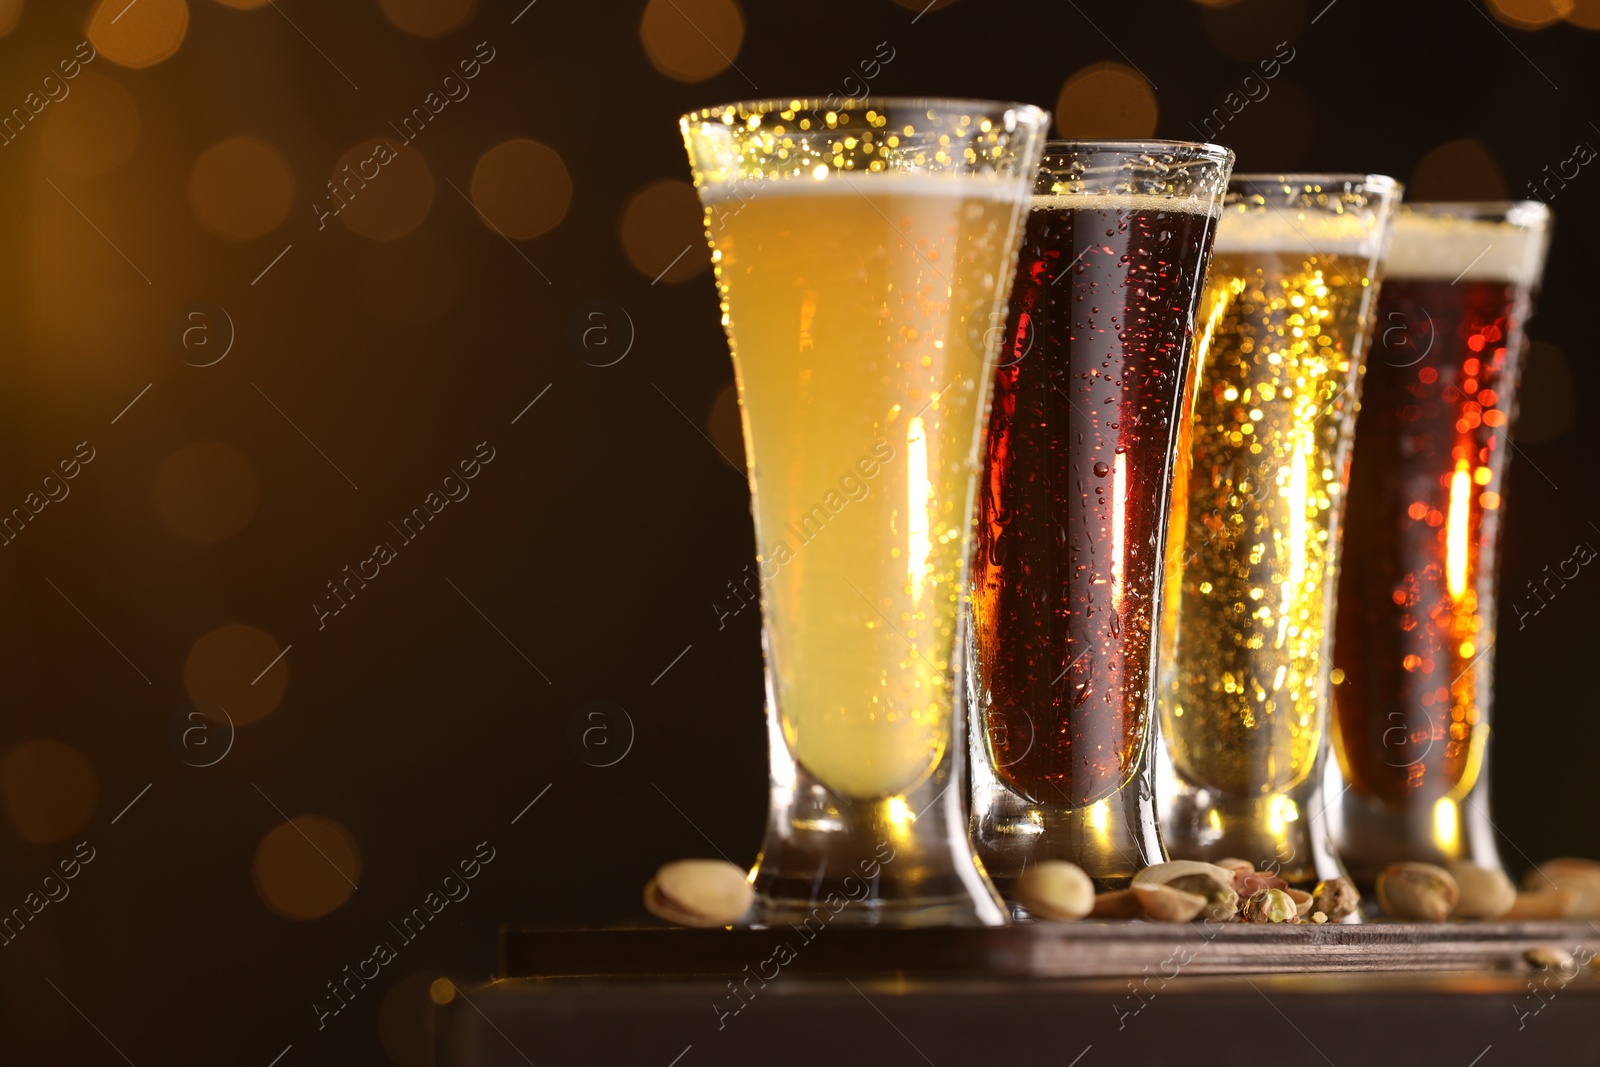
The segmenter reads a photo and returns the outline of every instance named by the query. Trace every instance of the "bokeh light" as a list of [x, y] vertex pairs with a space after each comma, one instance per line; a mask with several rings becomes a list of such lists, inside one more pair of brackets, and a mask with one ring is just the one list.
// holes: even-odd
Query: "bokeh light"
[[1251, 64], [1273, 59], [1281, 63], [1290, 53], [1279, 54], [1280, 44], [1286, 44], [1292, 48], [1307, 24], [1305, 0], [1235, 0], [1229, 3], [1207, 5], [1201, 16], [1206, 34], [1216, 49], [1229, 57]]
[[379, 5], [390, 23], [402, 31], [421, 37], [438, 37], [457, 29], [471, 18], [477, 6], [476, 0], [379, 0]]
[[185, 0], [137, 0], [136, 4], [125, 0], [99, 0], [89, 17], [86, 33], [90, 42], [100, 54], [117, 64], [135, 69], [153, 66], [175, 53], [183, 42], [189, 24], [189, 10]]
[[745, 24], [741, 8], [735, 0], [650, 0], [640, 22], [640, 37], [649, 62], [661, 73], [681, 82], [694, 83], [710, 78], [733, 66], [743, 41]]
[[275, 827], [264, 836], [256, 849], [251, 874], [257, 893], [270, 911], [287, 918], [303, 921], [324, 917], [345, 903], [359, 884], [360, 860], [356, 842], [346, 828], [334, 820], [317, 815], [301, 815]]
[[1084, 139], [1137, 139], [1150, 137], [1156, 129], [1159, 111], [1155, 93], [1146, 79], [1135, 70], [1121, 63], [1101, 61], [1082, 68], [1067, 79], [1058, 96], [1055, 111], [1056, 128], [1061, 137]]
[[434, 199], [435, 185], [430, 169], [421, 155], [414, 149], [380, 138], [361, 142], [345, 152], [336, 163], [328, 186], [319, 191], [318, 202], [326, 211], [337, 212], [338, 220], [354, 233], [373, 240], [390, 241], [412, 231], [426, 219]]
[[438, 977], [436, 972], [418, 972], [400, 979], [386, 990], [377, 1013], [377, 1028], [380, 1041], [389, 1058], [399, 1067], [434, 1067], [434, 1016], [431, 989], [438, 983], [448, 983], [448, 979]]
[[1572, 25], [1591, 30], [1600, 30], [1600, 0], [1575, 0], [1570, 11], [1565, 16], [1566, 21]]
[[627, 258], [640, 273], [653, 280], [658, 278], [664, 282], [681, 282], [702, 273], [710, 264], [705, 235], [704, 212], [692, 185], [683, 181], [668, 179], [654, 182], [635, 192], [624, 206], [619, 222], [619, 237]]
[[290, 672], [289, 664], [281, 646], [272, 636], [252, 626], [235, 623], [213, 629], [195, 641], [188, 654], [183, 673], [186, 692], [197, 710], [221, 721], [220, 707], [235, 724], [251, 723], [267, 715], [278, 706], [286, 689]]
[[131, 96], [123, 86], [113, 79], [92, 71], [83, 71], [71, 84], [71, 93], [62, 103], [50, 105], [43, 114], [42, 151], [48, 160], [63, 171], [83, 177], [92, 177], [114, 170], [130, 158], [138, 143], [141, 127], [140, 114]]
[[1512, 430], [1513, 439], [1521, 443], [1542, 444], [1554, 441], [1568, 433], [1574, 426], [1576, 392], [1568, 362], [1562, 350], [1552, 344], [1536, 341], [1530, 344], [1524, 356], [1521, 381], [1517, 391], [1517, 414]]
[[362, 250], [357, 267], [358, 283], [364, 309], [374, 317], [384, 322], [405, 327], [419, 327], [439, 320], [457, 305], [462, 277], [459, 258], [446, 237], [427, 228], [392, 242], [369, 245]]
[[293, 182], [287, 162], [272, 146], [254, 138], [241, 136], [225, 139], [203, 152], [196, 160], [189, 178], [189, 201], [198, 220], [215, 235], [244, 242], [263, 235], [281, 224], [288, 214], [293, 193]]
[[483, 154], [476, 164], [471, 182], [471, 197], [480, 212], [499, 232], [512, 239], [530, 239], [553, 229], [565, 215], [571, 200], [573, 185], [570, 175], [560, 155], [547, 145], [526, 138], [514, 138], [495, 146]]
[[729, 458], [744, 457], [745, 451], [736, 384], [730, 383], [714, 397], [707, 416], [707, 433], [718, 449]]
[[261, 501], [261, 484], [253, 464], [243, 452], [221, 441], [207, 440], [186, 445], [169, 455], [162, 463], [155, 478], [157, 503], [167, 524], [178, 535], [201, 544], [214, 544], [242, 531], [254, 517]]
[[87, 758], [72, 746], [54, 740], [42, 739], [27, 742], [8, 751], [0, 760], [0, 788], [8, 815], [19, 836], [29, 843], [42, 844], [60, 841], [75, 834], [87, 825], [94, 813], [99, 794], [97, 775]]
[[1499, 166], [1485, 145], [1475, 138], [1462, 138], [1442, 144], [1426, 153], [1414, 167], [1406, 188], [1407, 199], [1415, 201], [1442, 200], [1498, 200], [1507, 197], [1507, 185]]
[[1574, 0], [1487, 0], [1488, 8], [1497, 20], [1509, 26], [1524, 30], [1535, 30], [1549, 26], [1569, 15], [1574, 10]]

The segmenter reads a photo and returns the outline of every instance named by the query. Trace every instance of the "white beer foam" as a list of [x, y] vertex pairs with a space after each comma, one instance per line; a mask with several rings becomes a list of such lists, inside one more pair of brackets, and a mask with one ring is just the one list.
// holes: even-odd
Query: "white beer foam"
[[1381, 239], [1377, 220], [1372, 214], [1352, 212], [1330, 213], [1281, 206], [1251, 207], [1244, 210], [1234, 207], [1225, 208], [1219, 222], [1214, 247], [1216, 253], [1251, 252], [1277, 252], [1340, 255], [1370, 258], [1378, 253]]
[[1144, 211], [1210, 215], [1214, 217], [1220, 213], [1221, 206], [1218, 202], [1190, 197], [1167, 197], [1158, 195], [1091, 192], [1074, 193], [1034, 194], [1031, 198], [1031, 210]]
[[1409, 213], [1398, 216], [1385, 274], [1390, 278], [1494, 281], [1531, 287], [1536, 284], [1541, 271], [1545, 235], [1541, 230], [1499, 221]]
[[745, 201], [772, 196], [846, 196], [980, 199], [1004, 202], [1026, 202], [1031, 193], [1032, 177], [1002, 177], [992, 174], [908, 172], [884, 171], [880, 172], [838, 171], [829, 169], [819, 179], [814, 172], [800, 172], [776, 178], [739, 178], [702, 183], [698, 190], [702, 202], [709, 205], [735, 200]]

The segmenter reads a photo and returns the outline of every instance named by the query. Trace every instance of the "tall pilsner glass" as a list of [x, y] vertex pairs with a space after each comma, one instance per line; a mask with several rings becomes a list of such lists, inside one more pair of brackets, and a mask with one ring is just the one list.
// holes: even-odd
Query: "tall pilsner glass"
[[1169, 565], [1181, 574], [1167, 606], [1173, 645], [1163, 649], [1160, 683], [1163, 734], [1174, 786], [1163, 794], [1165, 844], [1175, 858], [1212, 860], [1239, 856], [1299, 887], [1342, 874], [1321, 800], [1342, 505], [1361, 377], [1399, 185], [1385, 176], [1234, 176], [1218, 230], [1195, 355], [1200, 375], [1189, 461], [1178, 473]]
[[1150, 771], [1155, 647], [1173, 457], [1193, 390], [1189, 366], [1195, 313], [1233, 155], [1218, 146], [1179, 142], [1051, 142], [1035, 185], [987, 433], [972, 574], [972, 827], [979, 856], [1005, 897], [1030, 862], [1060, 858], [1078, 863], [1104, 888], [1123, 888], [1141, 867], [1163, 861]]
[[1397, 219], [1356, 433], [1348, 504], [1349, 550], [1340, 582], [1335, 657], [1335, 749], [1348, 787], [1337, 810], [1336, 836], [1342, 857], [1359, 883], [1370, 884], [1384, 865], [1399, 860], [1466, 861], [1497, 869], [1500, 861], [1488, 809], [1487, 761], [1498, 567], [1497, 549], [1513, 407], [1526, 321], [1541, 273], [1551, 216], [1544, 204], [1409, 204]]
[[763, 848], [750, 877], [757, 896], [752, 923], [997, 924], [1005, 919], [998, 900], [969, 846], [964, 814], [960, 627], [978, 451], [995, 348], [1048, 115], [1033, 106], [963, 100], [853, 99], [748, 102], [690, 113], [681, 123], [706, 219], [738, 385], [760, 562], [771, 762], [770, 814]]

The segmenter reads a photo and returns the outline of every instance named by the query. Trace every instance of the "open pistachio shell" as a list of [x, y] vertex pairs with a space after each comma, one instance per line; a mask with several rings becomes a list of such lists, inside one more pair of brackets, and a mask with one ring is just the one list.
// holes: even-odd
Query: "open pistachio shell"
[[672, 862], [661, 867], [644, 892], [644, 905], [654, 914], [671, 922], [693, 927], [716, 927], [729, 925], [740, 919], [749, 909], [754, 898], [745, 871], [723, 860], [690, 859]]
[[[1239, 897], [1233, 887], [1234, 871], [1204, 862], [1179, 860], [1150, 866], [1142, 870], [1134, 877], [1131, 887], [1136, 893], [1162, 887], [1201, 897], [1205, 904], [1199, 913], [1203, 917], [1221, 921], [1232, 918], [1237, 911]], [[1173, 911], [1176, 901], [1169, 899], [1159, 905]], [[1141, 901], [1149, 913], [1150, 907], [1141, 894]]]

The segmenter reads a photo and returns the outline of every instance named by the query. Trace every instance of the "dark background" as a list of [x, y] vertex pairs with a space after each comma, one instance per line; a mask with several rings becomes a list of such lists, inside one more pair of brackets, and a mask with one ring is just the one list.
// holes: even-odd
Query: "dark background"
[[[19, 1063], [240, 1063], [374, 1062], [424, 1063], [424, 1007], [433, 978], [487, 976], [499, 920], [603, 924], [637, 915], [639, 890], [658, 863], [690, 854], [754, 858], [766, 799], [759, 622], [754, 608], [718, 622], [754, 548], [738, 446], [730, 369], [675, 118], [689, 108], [749, 96], [849, 93], [886, 42], [871, 91], [1014, 99], [1054, 107], [1067, 79], [1101, 60], [1137, 67], [1154, 87], [1155, 126], [1134, 76], [1090, 78], [1057, 126], [1068, 134], [1184, 137], [1285, 40], [1296, 56], [1217, 138], [1239, 152], [1239, 168], [1389, 172], [1422, 197], [1525, 195], [1528, 182], [1599, 139], [1597, 35], [1572, 23], [1524, 31], [1477, 3], [1243, 0], [1231, 5], [959, 2], [923, 13], [880, 0], [783, 5], [744, 0], [742, 35], [724, 3], [656, 0], [661, 64], [700, 82], [666, 76], [641, 45], [642, 2], [386, 0], [398, 19], [471, 11], [459, 28], [428, 38], [398, 29], [376, 0], [282, 0], [251, 10], [194, 0], [177, 53], [135, 70], [112, 56], [160, 32], [177, 0], [109, 0], [96, 18], [100, 55], [0, 153], [0, 510], [16, 507], [84, 440], [96, 457], [0, 554], [0, 913], [18, 906], [84, 840], [96, 857], [0, 954], [0, 1060]], [[1508, 596], [1598, 531], [1593, 291], [1600, 167], [1583, 169], [1550, 199], [1558, 220], [1511, 472], [1503, 558]], [[1507, 862], [1600, 852], [1592, 778], [1581, 769], [1600, 739], [1591, 687], [1600, 578], [1586, 571], [1521, 630], [1502, 606], [1493, 788]], [[344, 153], [390, 130], [483, 41], [495, 58], [355, 202], [376, 240], [314, 211]], [[2, 0], [0, 112], [19, 105], [86, 36], [87, 0]], [[316, 1023], [326, 983], [357, 962], [483, 841], [496, 858], [343, 1012]], [[290, 184], [237, 167], [223, 218], [266, 212], [248, 240], [223, 238], [202, 223], [191, 171], [211, 145], [241, 135], [273, 147]], [[496, 457], [410, 545], [388, 531], [484, 440]], [[570, 203], [553, 166], [485, 172], [480, 214], [469, 201], [480, 156], [513, 137], [548, 145], [570, 176]], [[320, 630], [313, 603], [383, 538], [399, 556]]]

